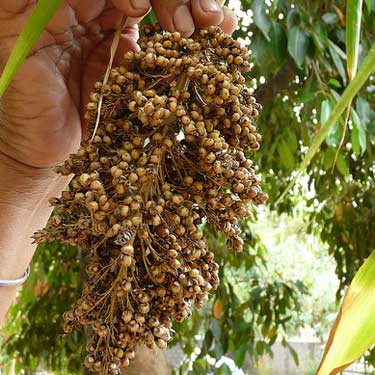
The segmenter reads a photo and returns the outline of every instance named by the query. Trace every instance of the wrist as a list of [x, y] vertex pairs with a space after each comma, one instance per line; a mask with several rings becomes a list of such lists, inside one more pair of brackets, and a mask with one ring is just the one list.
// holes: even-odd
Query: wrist
[[0, 185], [0, 205], [9, 204], [13, 206], [18, 205], [22, 206], [26, 208], [29, 206], [35, 207], [36, 203], [44, 200], [48, 200], [51, 196], [45, 196], [48, 192], [57, 194], [66, 186], [69, 181], [68, 177], [57, 175], [52, 168], [38, 168], [29, 166], [10, 157], [0, 151], [0, 172], [2, 182]]
[[31, 237], [37, 231], [44, 227], [52, 211], [48, 199], [59, 195], [69, 182], [69, 178], [55, 174], [52, 168], [41, 169], [28, 166], [10, 158], [0, 152], [0, 233], [0, 279], [10, 279], [22, 276], [31, 260], [35, 249]]

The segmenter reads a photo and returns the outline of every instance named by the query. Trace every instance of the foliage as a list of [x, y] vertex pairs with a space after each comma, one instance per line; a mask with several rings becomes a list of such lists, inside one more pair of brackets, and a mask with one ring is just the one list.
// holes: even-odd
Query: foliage
[[75, 248], [57, 243], [39, 246], [38, 250], [32, 264], [32, 271], [29, 279], [18, 298], [18, 303], [11, 307], [9, 323], [6, 329], [6, 338], [3, 344], [3, 349], [5, 348], [8, 358], [3, 358], [4, 363], [0, 363], [0, 368], [9, 368], [15, 360], [15, 374], [21, 373], [21, 369], [35, 370], [39, 368], [53, 369], [56, 374], [64, 374], [68, 372], [73, 375], [80, 372], [83, 347], [82, 333], [76, 331], [70, 335], [64, 335], [62, 316], [68, 306], [73, 303], [80, 291], [80, 268], [79, 257]]
[[[341, 138], [345, 119], [342, 115], [332, 128], [307, 169], [302, 183], [296, 187], [276, 206], [275, 202], [293, 178], [315, 135], [330, 116], [350, 79], [346, 68], [347, 62], [345, 1], [275, 0], [271, 2], [241, 0], [241, 10], [236, 11], [240, 18], [240, 27], [235, 35], [249, 45], [253, 53], [254, 68], [247, 83], [254, 88], [256, 96], [265, 106], [258, 124], [263, 136], [262, 146], [256, 161], [263, 175], [265, 190], [270, 194], [270, 208], [274, 213], [294, 215], [294, 207], [302, 195], [306, 203], [304, 214], [307, 232], [319, 236], [328, 246], [329, 252], [336, 260], [336, 272], [340, 281], [337, 297], [341, 297], [344, 286], [348, 285], [365, 259], [375, 247], [375, 179], [374, 172], [375, 112], [374, 77], [370, 77], [352, 104], [349, 122], [349, 131], [332, 172], [336, 150]], [[246, 233], [247, 246], [244, 255], [235, 255], [224, 252], [221, 238], [210, 238], [210, 243], [217, 254], [222, 272], [222, 283], [220, 289], [207, 306], [177, 329], [175, 341], [184, 344], [190, 361], [181, 369], [181, 373], [207, 374], [210, 357], [217, 361], [223, 353], [232, 357], [240, 367], [246, 355], [257, 358], [264, 352], [269, 352], [276, 337], [283, 339], [288, 330], [299, 327], [301, 322], [291, 318], [293, 309], [298, 309], [305, 289], [298, 281], [270, 279], [264, 257], [266, 250], [249, 223], [243, 223]], [[11, 310], [12, 323], [7, 329], [10, 335], [6, 347], [9, 354], [18, 358], [19, 367], [35, 368], [41, 363], [54, 370], [79, 371], [79, 352], [82, 347], [82, 336], [61, 336], [61, 314], [71, 302], [77, 290], [80, 269], [75, 250], [55, 245], [40, 247], [33, 265], [35, 278], [48, 281], [46, 293], [33, 293], [37, 280], [31, 280], [19, 299], [20, 303]], [[359, 60], [359, 66], [375, 41], [375, 0], [365, 0], [363, 5]], [[196, 346], [201, 348], [200, 354], [192, 355]], [[229, 1], [229, 5], [236, 6], [236, 1]]]
[[[309, 46], [304, 55], [304, 64], [301, 69], [295, 68], [287, 85], [282, 81], [277, 94], [264, 108], [259, 124], [263, 134], [263, 143], [258, 162], [271, 197], [270, 202], [274, 203], [287, 186], [317, 131], [328, 117], [343, 91], [348, 79], [345, 70], [341, 68], [345, 60], [345, 2], [339, 0], [334, 3], [318, 1], [310, 2], [297, 2], [293, 9], [288, 1], [274, 1], [267, 16], [280, 30], [277, 37], [270, 32], [270, 38], [280, 38], [282, 34], [287, 40], [293, 27], [298, 27], [309, 39]], [[324, 143], [307, 170], [307, 183], [312, 193], [312, 198], [307, 200], [308, 206], [312, 208], [305, 219], [310, 223], [309, 232], [321, 234], [323, 240], [329, 244], [329, 250], [337, 261], [337, 273], [341, 281], [340, 290], [348, 284], [373, 247], [373, 223], [374, 207], [371, 200], [374, 183], [373, 159], [375, 130], [374, 123], [374, 111], [375, 107], [373, 77], [371, 77], [353, 104], [349, 126], [350, 130], [345, 147], [340, 151], [336, 171], [331, 171], [337, 145], [339, 144], [344, 117], [340, 119], [327, 136]], [[257, 31], [257, 25], [251, 25], [250, 29], [254, 34], [252, 45], [255, 65], [255, 77], [265, 76], [270, 83], [275, 82], [273, 76], [284, 77], [286, 66], [292, 64], [286, 48], [271, 48], [278, 44], [276, 40], [267, 44], [263, 34]], [[375, 7], [367, 2], [363, 14], [360, 63], [375, 38]], [[275, 209], [279, 212], [291, 212], [293, 207], [293, 191]], [[268, 89], [266, 83], [257, 90], [262, 97]], [[246, 38], [248, 27], [238, 33], [240, 37]], [[365, 244], [363, 238], [370, 238]], [[281, 50], [282, 56], [277, 57]]]

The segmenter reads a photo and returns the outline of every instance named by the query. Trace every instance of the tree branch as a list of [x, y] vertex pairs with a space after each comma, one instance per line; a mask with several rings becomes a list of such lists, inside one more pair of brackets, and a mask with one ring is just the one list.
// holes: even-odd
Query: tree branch
[[292, 58], [290, 57], [284, 65], [275, 76], [270, 79], [266, 84], [262, 86], [256, 91], [254, 96], [256, 97], [258, 102], [264, 106], [270, 103], [274, 98], [277, 94], [281, 93], [287, 89], [291, 81], [293, 81], [296, 75], [297, 71], [297, 67]]

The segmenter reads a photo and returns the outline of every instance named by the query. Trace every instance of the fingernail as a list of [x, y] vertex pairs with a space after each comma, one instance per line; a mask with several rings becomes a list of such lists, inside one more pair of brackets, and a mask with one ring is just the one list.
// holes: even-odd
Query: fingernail
[[150, 8], [151, 5], [149, 0], [138, 0], [134, 3], [136, 4], [135, 7], [139, 9], [146, 9]]
[[202, 9], [206, 12], [214, 12], [221, 11], [222, 9], [220, 5], [214, 0], [200, 0], [201, 6]]
[[189, 8], [185, 5], [181, 5], [175, 10], [174, 17], [174, 24], [177, 30], [178, 31], [184, 34], [189, 36], [193, 33], [195, 29], [195, 25], [190, 12]]

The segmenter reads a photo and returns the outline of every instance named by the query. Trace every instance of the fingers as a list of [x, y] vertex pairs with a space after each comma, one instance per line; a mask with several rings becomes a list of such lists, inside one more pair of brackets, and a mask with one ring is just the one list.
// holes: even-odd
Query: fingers
[[221, 24], [219, 25], [224, 32], [228, 34], [232, 34], [236, 29], [238, 25], [238, 21], [233, 11], [226, 7], [223, 8], [224, 18]]
[[146, 15], [149, 11], [151, 7], [151, 4], [149, 0], [111, 0], [111, 1], [115, 7], [123, 12], [126, 16], [131, 17], [142, 17]]
[[152, 7], [162, 28], [168, 31], [179, 31], [182, 35], [186, 36], [190, 36], [194, 32], [195, 28], [194, 20], [190, 11], [189, 1], [179, 0], [151, 0]]
[[139, 37], [138, 31], [139, 30], [134, 27], [128, 27], [130, 28], [126, 28], [121, 36], [114, 61], [114, 66], [115, 66], [123, 62], [124, 58], [124, 54], [128, 51], [136, 51], [140, 49], [139, 44], [138, 46], [137, 41]]
[[72, 27], [77, 25], [77, 21], [74, 9], [67, 2], [63, 2], [61, 5], [57, 13], [48, 24], [48, 31], [58, 34], [62, 34], [67, 32], [68, 28]]
[[76, 14], [78, 21], [83, 23], [87, 23], [92, 21], [98, 17], [104, 10], [106, 6], [106, 0], [97, 0], [94, 2], [91, 0], [65, 0], [74, 10]]
[[[96, 0], [95, 1], [89, 0], [65, 0], [75, 11], [79, 21], [85, 23], [91, 22], [101, 15], [105, 12], [112, 10], [116, 12], [118, 17], [120, 13], [125, 17], [142, 17], [146, 15], [150, 9], [151, 5], [149, 0]], [[15, 0], [6, 0], [10, 2]]]
[[109, 1], [105, 0], [66, 0], [67, 3], [75, 10], [77, 17], [80, 22], [87, 23], [92, 21], [103, 15], [101, 14], [111, 11], [117, 13], [117, 18], [121, 13], [121, 16], [132, 18], [133, 17], [142, 17], [146, 15], [150, 9], [151, 5], [149, 0], [113, 0]]
[[17, 13], [21, 12], [29, 3], [33, 3], [31, 1], [27, 0], [2, 0], [0, 6], [0, 8], [8, 12]]
[[235, 15], [227, 7], [222, 8], [217, 1], [213, 0], [151, 0], [151, 4], [162, 28], [168, 31], [178, 31], [184, 36], [189, 36], [194, 32], [196, 28], [205, 28], [212, 25], [220, 25], [226, 33], [232, 33], [236, 27], [237, 23]]
[[212, 25], [216, 26], [222, 23], [224, 19], [224, 15], [222, 7], [214, 0], [191, 0], [191, 11], [194, 21], [196, 28], [205, 28]]
[[[114, 31], [118, 29], [121, 25], [122, 22], [124, 22], [124, 17], [126, 17], [123, 13], [118, 11], [118, 9], [114, 8], [109, 8], [102, 12], [100, 16], [96, 20], [100, 25], [102, 30], [105, 31]], [[126, 19], [127, 24], [128, 26], [129, 18]]]

